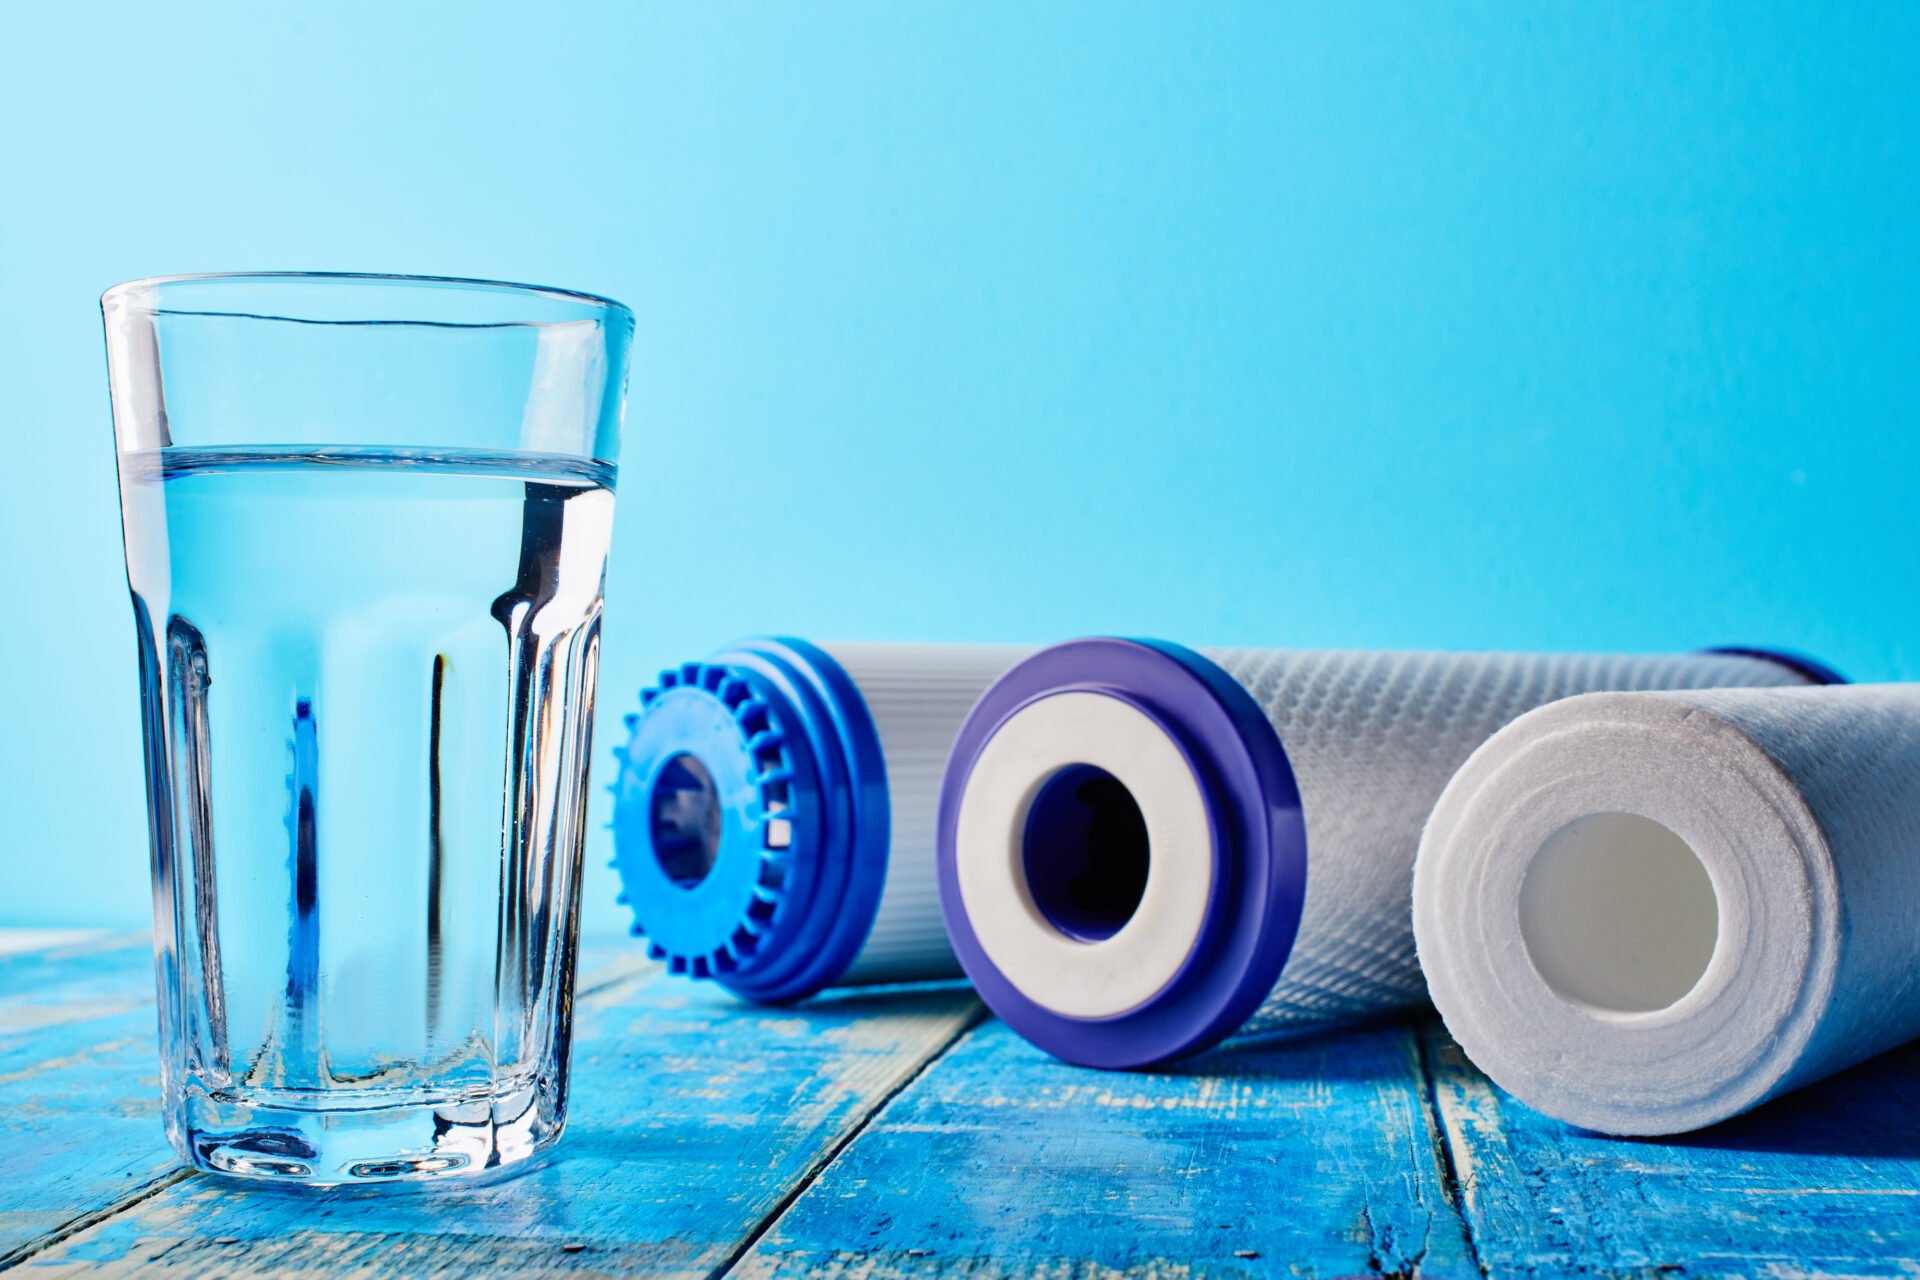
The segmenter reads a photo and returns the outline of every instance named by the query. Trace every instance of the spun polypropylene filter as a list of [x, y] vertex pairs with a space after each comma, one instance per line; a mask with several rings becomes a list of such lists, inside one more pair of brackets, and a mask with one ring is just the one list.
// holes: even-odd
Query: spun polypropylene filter
[[1088, 640], [1049, 648], [1018, 665], [985, 694], [958, 737], [943, 789], [939, 851], [943, 908], [962, 963], [988, 1003], [1020, 1033], [1055, 1055], [1092, 1066], [1135, 1067], [1204, 1048], [1228, 1035], [1366, 1016], [1424, 1000], [1408, 905], [1421, 825], [1455, 769], [1504, 723], [1538, 705], [1585, 690], [1803, 684], [1829, 674], [1799, 660], [1750, 652], [1623, 656], [1212, 650], [1118, 640]]
[[666, 672], [630, 722], [616, 790], [615, 861], [639, 933], [674, 972], [717, 979], [741, 995], [771, 1001], [798, 999], [827, 986], [951, 977], [959, 972], [942, 924], [933, 872], [933, 837], [938, 788], [947, 749], [967, 710], [992, 680], [1028, 651], [984, 646], [815, 644], [793, 639], [754, 639]]
[[1476, 751], [1437, 803], [1419, 852], [1414, 897], [1418, 948], [1438, 1008], [1468, 1056], [1496, 1082], [1536, 1109], [1582, 1127], [1618, 1134], [1670, 1134], [1708, 1125], [1920, 1035], [1920, 686], [1592, 694], [1522, 716]]

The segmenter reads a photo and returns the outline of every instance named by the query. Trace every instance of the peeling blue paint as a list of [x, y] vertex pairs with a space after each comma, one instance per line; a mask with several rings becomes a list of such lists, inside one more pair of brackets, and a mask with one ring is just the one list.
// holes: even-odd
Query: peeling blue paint
[[739, 1275], [762, 1277], [814, 1274], [1105, 1275], [1110, 1270], [1191, 1277], [1388, 1274], [1472, 1277], [1462, 1225], [1446, 1194], [1412, 1030], [1395, 1024], [1283, 1043], [1232, 1046], [1159, 1073], [1109, 1073], [1075, 1068], [1044, 1057], [996, 1021], [977, 1028], [888, 1106], [743, 1260]]
[[185, 1172], [164, 1145], [158, 1120], [150, 955], [143, 941], [107, 940], [0, 957], [0, 1256], [45, 1279], [84, 1272], [464, 1274], [899, 1275], [1244, 1277], [1344, 1275], [1802, 1277], [1920, 1276], [1920, 1045], [1900, 1051], [1684, 1141], [1618, 1141], [1573, 1131], [1506, 1098], [1469, 1065], [1438, 1025], [1418, 1019], [1293, 1040], [1235, 1044], [1157, 1074], [1080, 1071], [1034, 1052], [957, 987], [841, 992], [798, 1009], [752, 1009], [714, 992], [666, 982], [627, 938], [583, 944], [573, 1121], [552, 1160], [523, 1177], [496, 1185], [410, 1193], [256, 1191]]
[[1580, 1131], [1533, 1111], [1492, 1086], [1435, 1023], [1426, 1032], [1438, 1108], [1461, 1185], [1461, 1199], [1481, 1260], [1493, 1276], [1546, 1277], [1587, 1270], [1603, 1275], [1638, 1275], [1681, 1270], [1691, 1280], [1767, 1275], [1779, 1279], [1920, 1275], [1920, 1045], [1909, 1046], [1717, 1126], [1676, 1140], [1618, 1140]]

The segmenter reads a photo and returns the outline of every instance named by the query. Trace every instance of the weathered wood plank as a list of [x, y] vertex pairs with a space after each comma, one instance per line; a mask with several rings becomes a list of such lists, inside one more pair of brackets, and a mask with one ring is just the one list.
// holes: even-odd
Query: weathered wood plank
[[104, 937], [0, 956], [0, 1262], [80, 1216], [151, 1186], [178, 1167], [159, 1123], [151, 951], [144, 938]]
[[1404, 1024], [1218, 1051], [1168, 1072], [1119, 1074], [1072, 1068], [1040, 1055], [996, 1021], [977, 1028], [898, 1096], [768, 1231], [733, 1274], [757, 1278], [809, 1275], [1105, 1276], [1114, 1271], [1163, 1276], [1326, 1276], [1352, 1274], [1472, 1276], [1462, 1224], [1446, 1193], [1413, 1030]]
[[[796, 1011], [749, 1010], [708, 989], [660, 979], [626, 939], [594, 939], [584, 947], [573, 1126], [552, 1163], [512, 1183], [440, 1194], [292, 1194], [246, 1190], [182, 1172], [164, 1145], [157, 1116], [150, 957], [143, 939], [92, 939], [0, 957], [0, 1252], [49, 1277], [99, 1267], [115, 1273], [526, 1272], [712, 1274], [753, 1241], [734, 1273], [759, 1278], [811, 1273], [1095, 1276], [1118, 1270], [1173, 1276], [1394, 1274], [1487, 1275], [1875, 1276], [1920, 1274], [1920, 1047], [1910, 1048], [1683, 1142], [1623, 1142], [1580, 1133], [1534, 1114], [1492, 1088], [1438, 1029], [1389, 1025], [1320, 1038], [1229, 1048], [1167, 1073], [1115, 1075], [1063, 1067], [990, 1022], [935, 1060], [978, 1012], [964, 990], [849, 994]], [[1447, 1157], [1474, 1240], [1469, 1246], [1447, 1188], [1421, 1069], [1422, 1038]]]
[[1920, 1276], [1920, 1045], [1908, 1047], [1699, 1134], [1661, 1141], [1609, 1139], [1577, 1130], [1532, 1111], [1490, 1085], [1435, 1023], [1426, 1030], [1438, 1106], [1460, 1183], [1462, 1204], [1484, 1265], [1495, 1277], [1560, 1276], [1571, 1273], [1628, 1276], [1681, 1274], [1693, 1280], [1733, 1277]]
[[[84, 937], [47, 941], [33, 937], [36, 931], [0, 930], [0, 999], [29, 996], [42, 985], [75, 979], [90, 972], [123, 972], [126, 966], [151, 957], [147, 936], [141, 934], [97, 932]], [[24, 940], [35, 945], [20, 945]]]
[[709, 988], [667, 980], [651, 970], [583, 996], [578, 1003], [573, 1112], [569, 1131], [548, 1164], [508, 1183], [425, 1193], [364, 1192], [298, 1193], [248, 1189], [194, 1175], [28, 1258], [33, 1275], [170, 1273], [304, 1275], [646, 1272], [701, 1277], [726, 1264], [816, 1168], [890, 1093], [951, 1042], [979, 1011], [971, 991], [955, 988], [840, 995], [793, 1010], [752, 1010]]
[[[151, 949], [145, 937], [101, 935], [0, 956], [0, 1265], [72, 1223], [144, 1193], [182, 1169], [165, 1140], [159, 1115], [157, 1057]], [[652, 968], [629, 938], [583, 939], [580, 986], [589, 991]]]

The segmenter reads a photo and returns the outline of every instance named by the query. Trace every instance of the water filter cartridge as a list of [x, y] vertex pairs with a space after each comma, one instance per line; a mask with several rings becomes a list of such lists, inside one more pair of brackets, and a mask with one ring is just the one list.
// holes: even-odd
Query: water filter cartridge
[[1704, 1127], [1920, 1034], [1920, 685], [1589, 694], [1523, 715], [1474, 753], [1438, 801], [1419, 850], [1414, 895], [1415, 936], [1436, 1005], [1469, 1057], [1497, 1083], [1537, 1110], [1586, 1128], [1616, 1134], [1669, 1134]]
[[639, 934], [674, 973], [716, 980], [743, 997], [768, 1003], [800, 999], [828, 986], [952, 977], [960, 974], [942, 925], [934, 879], [933, 839], [939, 786], [947, 750], [968, 709], [988, 685], [1028, 650], [980, 646], [813, 644], [792, 638], [755, 638], [665, 672], [627, 721], [629, 740], [616, 751], [614, 861]]
[[958, 734], [942, 788], [938, 858], [941, 901], [957, 956], [987, 1003], [1021, 1035], [1057, 1057], [1093, 1067], [1132, 1068], [1199, 1051], [1238, 1031], [1272, 1030], [1373, 1014], [1424, 1000], [1411, 929], [1411, 875], [1422, 824], [1455, 769], [1496, 730], [1528, 709], [1585, 690], [1809, 684], [1836, 678], [1802, 659], [1750, 650], [1666, 656], [1604, 656], [1190, 649], [1167, 643], [1094, 638], [1055, 646], [1024, 660], [989, 688]]

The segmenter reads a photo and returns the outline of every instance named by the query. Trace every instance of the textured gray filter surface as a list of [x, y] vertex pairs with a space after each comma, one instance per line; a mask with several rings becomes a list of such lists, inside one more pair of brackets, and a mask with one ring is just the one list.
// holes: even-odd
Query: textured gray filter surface
[[1250, 693], [1278, 732], [1300, 790], [1307, 834], [1307, 890], [1298, 935], [1276, 987], [1242, 1031], [1257, 1032], [1370, 1015], [1425, 1001], [1426, 987], [1416, 958], [1410, 908], [1414, 861], [1424, 823], [1449, 780], [1475, 749], [1517, 716], [1549, 702], [1588, 691], [1803, 685], [1806, 679], [1782, 663], [1744, 655], [1704, 653], [1669, 655], [1551, 655], [1218, 649], [1201, 651]]
[[1418, 858], [1414, 922], [1434, 999], [1462, 1048], [1492, 1079], [1538, 1110], [1589, 1129], [1626, 1134], [1676, 1133], [1716, 1122], [1920, 1034], [1920, 686], [1850, 686], [1591, 695], [1554, 704], [1515, 721], [1473, 755], [1436, 806]]
[[887, 775], [889, 828], [886, 876], [873, 924], [863, 947], [838, 982], [851, 985], [958, 977], [962, 971], [947, 940], [938, 894], [934, 846], [939, 793], [948, 751], [966, 714], [991, 682], [1031, 650], [999, 646], [832, 643], [820, 645], [853, 680], [875, 725]]

